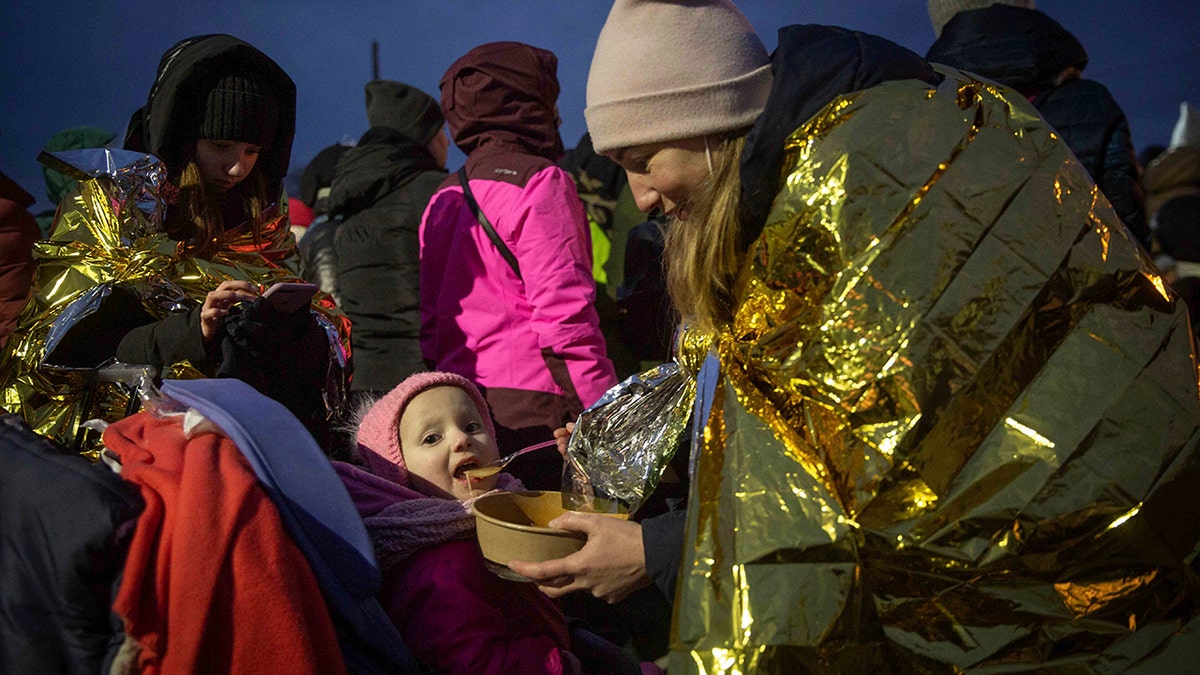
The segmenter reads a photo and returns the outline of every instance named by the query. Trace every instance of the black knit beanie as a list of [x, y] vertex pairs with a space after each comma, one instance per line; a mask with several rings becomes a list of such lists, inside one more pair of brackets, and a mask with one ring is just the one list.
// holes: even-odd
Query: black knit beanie
[[207, 93], [203, 107], [203, 117], [200, 123], [197, 137], [202, 139], [236, 141], [268, 147], [274, 139], [278, 123], [278, 106], [272, 89], [256, 74], [245, 72], [228, 74], [218, 79]]
[[442, 128], [445, 121], [438, 101], [416, 88], [399, 82], [387, 80], [374, 80], [365, 85], [367, 116], [371, 127], [384, 126], [399, 132], [406, 137], [423, 144], [431, 141]]

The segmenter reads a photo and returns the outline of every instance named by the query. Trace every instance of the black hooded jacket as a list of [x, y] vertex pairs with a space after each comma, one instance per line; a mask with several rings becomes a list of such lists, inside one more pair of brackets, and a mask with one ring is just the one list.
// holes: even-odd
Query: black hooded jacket
[[885, 81], [920, 80], [935, 86], [943, 79], [920, 56], [884, 38], [839, 27], [815, 25], [792, 25], [778, 30], [778, 47], [771, 58], [773, 85], [765, 108], [749, 134], [741, 160], [742, 198], [741, 222], [742, 226], [741, 249], [747, 249], [760, 233], [780, 186], [784, 142], [789, 135], [838, 96], [867, 89]]
[[350, 319], [354, 374], [351, 385], [353, 391], [387, 392], [409, 375], [425, 369], [420, 349], [419, 230], [422, 215], [431, 196], [447, 175], [425, 145], [387, 127], [372, 127], [355, 146], [344, 153], [338, 164], [329, 199], [330, 217], [341, 220], [334, 233], [337, 284], [342, 309]]
[[[276, 63], [252, 45], [230, 35], [213, 34], [187, 38], [176, 43], [162, 57], [146, 104], [134, 114], [125, 138], [125, 148], [152, 154], [165, 162], [170, 176], [181, 169], [190, 143], [194, 141], [209, 86], [232, 67], [257, 71], [276, 89], [278, 110], [275, 136], [271, 144], [264, 148], [257, 162], [269, 186], [281, 186], [288, 167], [295, 128], [296, 89], [292, 80]], [[121, 341], [116, 356], [122, 362], [157, 366], [186, 361], [203, 370], [212, 370], [219, 361], [219, 354], [212, 353], [201, 337], [200, 324], [201, 306], [196, 306], [189, 311], [172, 314], [162, 320], [130, 331]]]
[[927, 60], [974, 73], [1010, 87], [1027, 96], [1048, 123], [1055, 128], [1101, 189], [1131, 233], [1147, 248], [1150, 236], [1139, 166], [1125, 115], [1104, 85], [1075, 75], [1061, 80], [1067, 68], [1082, 73], [1089, 60], [1085, 49], [1070, 32], [1041, 11], [999, 4], [980, 9], [960, 12], [949, 21], [927, 55]]
[[213, 34], [187, 38], [177, 43], [162, 56], [146, 105], [134, 113], [126, 133], [125, 148], [152, 154], [163, 161], [171, 174], [181, 169], [188, 145], [193, 141], [208, 90], [215, 79], [226, 72], [230, 65], [258, 72], [276, 90], [277, 124], [274, 140], [262, 152], [256, 165], [262, 170], [268, 186], [280, 186], [288, 168], [295, 131], [296, 87], [290, 77], [272, 60], [252, 45], [230, 35]]
[[144, 504], [135, 486], [125, 482], [102, 463], [95, 464], [34, 433], [16, 414], [0, 416], [0, 515], [0, 673], [107, 673], [124, 635], [111, 612], [111, 605], [133, 531]]
[[[870, 88], [887, 81], [918, 80], [935, 87], [942, 79], [920, 56], [881, 37], [836, 27], [813, 25], [795, 25], [779, 29], [777, 49], [772, 55], [773, 86], [764, 110], [749, 133], [741, 159], [742, 196], [741, 227], [743, 249], [748, 248], [762, 231], [772, 203], [781, 186], [784, 142], [791, 133], [837, 97]], [[682, 510], [676, 510], [642, 521], [647, 570], [657, 586], [668, 598], [672, 598], [681, 560], [687, 513]]]

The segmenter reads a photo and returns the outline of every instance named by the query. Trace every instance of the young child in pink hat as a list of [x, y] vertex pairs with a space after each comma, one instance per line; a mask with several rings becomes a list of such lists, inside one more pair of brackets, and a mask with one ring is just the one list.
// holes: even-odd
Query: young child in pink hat
[[[493, 490], [522, 490], [521, 482], [504, 473], [469, 482], [464, 472], [499, 459], [489, 408], [478, 389], [467, 379], [452, 373], [428, 372], [412, 375], [367, 409], [356, 432], [357, 448], [364, 467], [334, 462], [372, 538], [383, 577], [380, 600], [417, 660], [441, 673], [582, 673], [581, 657], [595, 673], [602, 671], [592, 664], [598, 639], [583, 631], [570, 631], [557, 604], [531, 584], [504, 580], [488, 570], [474, 535], [473, 500]], [[579, 659], [570, 651], [572, 640], [586, 639]], [[607, 663], [602, 672], [613, 672]]]

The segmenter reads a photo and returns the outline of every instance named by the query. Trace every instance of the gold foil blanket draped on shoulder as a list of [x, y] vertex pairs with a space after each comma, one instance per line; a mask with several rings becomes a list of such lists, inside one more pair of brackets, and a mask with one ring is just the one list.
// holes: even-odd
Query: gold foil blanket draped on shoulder
[[1093, 673], [1169, 664], [1175, 649], [1196, 645], [1194, 553], [1200, 526], [1197, 369], [1186, 312], [1069, 150], [1019, 94], [948, 70], [936, 92], [914, 81], [886, 84], [836, 100], [792, 135], [787, 146], [784, 186], [738, 280], [736, 321], [719, 336], [720, 376], [697, 458], [674, 624], [671, 672], [1028, 672], [1059, 666]]
[[[228, 231], [222, 252], [207, 261], [182, 253], [180, 245], [161, 232], [162, 202], [157, 198], [163, 170], [155, 158], [117, 150], [90, 150], [56, 155], [102, 168], [73, 174], [85, 179], [60, 207], [52, 239], [38, 242], [33, 253], [38, 265], [32, 294], [0, 360], [0, 394], [5, 410], [22, 415], [35, 431], [71, 446], [82, 421], [92, 418], [114, 421], [124, 415], [129, 396], [127, 389], [112, 383], [97, 383], [91, 367], [53, 367], [43, 363], [48, 341], [78, 325], [93, 307], [114, 293], [126, 294], [153, 319], [202, 303], [207, 293], [227, 279], [241, 279], [259, 284], [298, 279], [294, 236], [289, 231], [286, 212], [272, 216], [263, 226], [256, 242], [247, 226]], [[330, 302], [316, 305], [318, 321], [329, 337], [333, 357], [328, 379], [327, 404], [335, 407], [345, 395], [344, 383], [349, 344], [349, 322]], [[192, 378], [204, 376], [187, 362], [166, 367], [163, 377]], [[94, 458], [99, 449], [97, 440], [80, 449]], [[60, 161], [55, 167], [71, 168]]]

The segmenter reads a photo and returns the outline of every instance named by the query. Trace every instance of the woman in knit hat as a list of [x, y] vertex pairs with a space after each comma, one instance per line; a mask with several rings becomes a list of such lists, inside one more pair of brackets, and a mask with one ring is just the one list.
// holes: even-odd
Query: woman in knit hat
[[[164, 220], [165, 233], [180, 243], [181, 251], [205, 259], [228, 250], [258, 254], [272, 262], [285, 262], [297, 254], [285, 219], [275, 219], [281, 183], [289, 162], [295, 122], [295, 84], [275, 62], [253, 46], [229, 35], [202, 35], [181, 40], [164, 53], [146, 104], [134, 114], [126, 134], [125, 147], [150, 153], [166, 164], [168, 184], [163, 191], [168, 206]], [[118, 354], [121, 361], [161, 366], [179, 360], [209, 363], [208, 348], [234, 303], [255, 298], [259, 290], [247, 280], [227, 279], [208, 294], [200, 311], [188, 312], [186, 326], [177, 315], [163, 329], [171, 334], [168, 345], [143, 330], [126, 337]]]
[[242, 228], [251, 232], [251, 240], [273, 239], [264, 251], [282, 257], [290, 243], [282, 234], [263, 230], [278, 202], [282, 181], [288, 167], [295, 130], [295, 85], [279, 65], [255, 47], [229, 35], [204, 35], [181, 40], [164, 54], [146, 104], [135, 115], [126, 134], [126, 148], [148, 152], [164, 162], [172, 189], [167, 197], [170, 207], [165, 220], [167, 233], [200, 256], [209, 257], [232, 244]]
[[[570, 631], [558, 605], [529, 584], [507, 580], [489, 571], [474, 535], [473, 501], [495, 490], [521, 490], [521, 483], [506, 472], [472, 481], [465, 472], [499, 459], [491, 416], [483, 396], [471, 382], [457, 374], [425, 371], [411, 376], [366, 408], [356, 434], [358, 454], [363, 466], [334, 462], [372, 537], [383, 574], [381, 602], [418, 660], [440, 673], [583, 673], [572, 647], [580, 648], [588, 673], [638, 673], [637, 665], [627, 658], [622, 661], [615, 647], [597, 651], [598, 639], [585, 632]], [[603, 653], [604, 662], [592, 661]]]
[[[1160, 467], [1186, 467], [1187, 482], [1200, 480], [1200, 398], [1186, 316], [1070, 151], [1021, 94], [951, 69], [934, 69], [923, 58], [885, 39], [836, 27], [799, 25], [782, 28], [772, 56], [729, 0], [616, 0], [598, 40], [588, 80], [586, 117], [596, 150], [623, 165], [639, 207], [672, 216], [665, 254], [670, 295], [685, 323], [680, 362], [698, 366], [687, 510], [635, 523], [570, 512], [550, 524], [589, 535], [582, 551], [557, 561], [509, 564], [554, 596], [581, 590], [612, 601], [653, 582], [674, 602], [670, 672], [933, 672], [1017, 663], [1030, 668], [1114, 662], [1131, 665], [1174, 644], [1171, 637], [1192, 615], [1190, 553], [1197, 541], [1195, 500], [1174, 502]], [[1127, 653], [1134, 614], [1146, 649]]]

